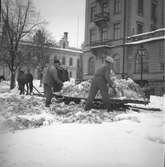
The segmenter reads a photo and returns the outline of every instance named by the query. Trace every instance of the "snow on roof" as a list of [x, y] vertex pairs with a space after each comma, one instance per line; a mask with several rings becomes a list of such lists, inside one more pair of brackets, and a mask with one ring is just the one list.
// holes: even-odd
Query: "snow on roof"
[[[48, 47], [48, 49], [52, 49], [64, 51], [76, 53], [83, 53], [81, 50], [81, 49], [74, 48], [76, 49], [70, 48], [61, 48], [57, 46], [53, 46], [55, 47]], [[30, 41], [20, 41], [20, 44], [25, 45], [34, 46], [38, 46]]]
[[84, 51], [88, 51], [92, 49], [103, 48], [104, 47], [108, 48], [112, 48], [120, 45], [98, 45], [96, 46], [91, 46], [90, 48], [86, 49], [84, 49]]
[[162, 40], [165, 39], [165, 36], [162, 36], [158, 37], [154, 37], [142, 40], [140, 40], [132, 42], [124, 43], [127, 45], [141, 44], [142, 43], [150, 42], [158, 40]]
[[160, 28], [162, 29], [158, 29], [156, 30], [143, 33], [134, 35], [127, 37], [129, 39], [135, 37], [139, 37], [140, 36], [152, 34], [157, 32], [164, 31], [165, 31], [165, 28]]
[[84, 53], [80, 50], [76, 50], [68, 48], [61, 48], [51, 47], [52, 49], [64, 51], [76, 53]]

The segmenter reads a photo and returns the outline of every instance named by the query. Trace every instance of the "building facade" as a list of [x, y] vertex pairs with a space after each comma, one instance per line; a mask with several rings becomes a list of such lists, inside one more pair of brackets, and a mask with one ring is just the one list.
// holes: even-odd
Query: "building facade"
[[162, 90], [164, 91], [164, 76], [165, 52], [164, 48], [165, 44], [165, 40], [164, 36], [165, 32], [164, 19], [164, 0], [95, 0], [86, 0], [85, 32], [85, 39], [83, 61], [83, 78], [86, 79], [90, 78], [94, 73], [97, 68], [102, 64], [107, 56], [112, 56], [115, 61], [115, 70], [118, 75], [128, 75], [135, 80], [145, 80], [149, 81], [150, 85], [153, 89], [153, 92], [157, 94], [161, 94]]
[[[42, 53], [45, 60], [45, 65], [47, 64], [52, 57], [57, 57], [59, 60], [62, 66], [66, 68], [68, 70], [69, 76], [70, 78], [74, 78], [76, 80], [81, 80], [82, 78], [82, 63], [81, 65], [82, 59], [82, 53], [83, 53], [81, 49], [73, 48], [69, 47], [69, 43], [68, 41], [67, 34], [65, 31], [64, 36], [60, 41], [60, 45], [59, 46], [40, 48], [36, 48], [39, 46], [34, 45], [32, 42], [28, 41], [22, 41], [20, 44], [19, 48], [19, 52], [20, 56], [24, 59], [25, 62], [24, 63], [20, 68], [25, 71], [28, 69], [30, 69], [34, 77], [34, 78], [38, 79], [40, 78], [41, 68], [40, 64], [37, 62], [37, 55], [38, 57], [42, 48]], [[9, 66], [5, 64], [0, 62], [0, 75], [4, 75], [7, 80], [11, 79], [10, 78], [10, 71], [8, 67]]]

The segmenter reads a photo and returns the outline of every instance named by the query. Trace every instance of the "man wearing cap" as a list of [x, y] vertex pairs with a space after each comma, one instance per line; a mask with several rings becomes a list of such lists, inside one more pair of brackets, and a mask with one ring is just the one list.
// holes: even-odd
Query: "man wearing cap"
[[56, 66], [59, 64], [59, 59], [58, 61], [55, 57], [54, 62], [50, 62], [50, 64], [47, 69], [47, 71], [46, 71], [43, 79], [44, 87], [44, 93], [46, 97], [46, 101], [45, 106], [48, 107], [50, 106], [52, 97], [52, 93], [53, 91], [54, 85], [58, 83], [62, 87], [63, 84], [61, 80], [58, 78]]
[[[105, 64], [98, 68], [92, 80], [91, 86], [89, 94], [85, 108], [85, 110], [90, 110], [92, 107], [92, 103], [99, 89], [102, 97], [102, 99], [104, 106], [109, 110], [107, 111], [111, 110], [110, 106], [109, 101], [108, 87], [107, 85], [108, 83], [111, 88], [113, 83], [110, 78], [110, 72], [112, 68], [113, 70], [113, 64], [114, 62], [112, 57], [108, 56], [105, 61]], [[115, 91], [114, 88], [113, 90]]]

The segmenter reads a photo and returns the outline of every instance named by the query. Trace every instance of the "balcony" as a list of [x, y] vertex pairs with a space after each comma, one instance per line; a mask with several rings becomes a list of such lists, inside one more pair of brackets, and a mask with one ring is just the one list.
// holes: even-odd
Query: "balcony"
[[109, 20], [109, 13], [107, 12], [100, 12], [102, 13], [95, 14], [94, 18], [93, 22], [94, 21], [96, 25], [100, 27], [100, 26], [104, 26], [108, 24], [107, 23]]

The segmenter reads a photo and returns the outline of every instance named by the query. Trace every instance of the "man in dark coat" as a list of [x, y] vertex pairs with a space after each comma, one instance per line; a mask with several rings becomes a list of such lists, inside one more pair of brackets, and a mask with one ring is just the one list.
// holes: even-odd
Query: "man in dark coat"
[[18, 88], [20, 91], [20, 95], [23, 94], [24, 94], [24, 88], [26, 79], [25, 78], [25, 74], [23, 70], [20, 70], [18, 73], [17, 80], [18, 84]]
[[29, 94], [29, 90], [30, 90], [30, 94], [32, 94], [33, 90], [33, 76], [30, 71], [30, 69], [27, 70], [26, 78], [27, 92], [27, 94]]
[[113, 68], [113, 64], [114, 62], [112, 57], [107, 57], [105, 61], [105, 64], [103, 65], [98, 69], [97, 70], [93, 77], [89, 94], [85, 108], [85, 110], [90, 110], [92, 107], [92, 103], [99, 89], [102, 97], [102, 99], [104, 106], [109, 110], [107, 111], [111, 110], [111, 105], [109, 103], [109, 99], [108, 88], [107, 84], [109, 84], [109, 86], [113, 88], [114, 92], [115, 91], [112, 85], [113, 85], [113, 83], [110, 78], [110, 72]]
[[46, 101], [45, 106], [48, 107], [50, 106], [51, 102], [53, 89], [55, 84], [59, 84], [62, 88], [63, 83], [62, 82], [58, 77], [56, 66], [59, 64], [59, 60], [55, 59], [54, 58], [54, 62], [49, 65], [43, 79], [44, 87], [44, 93], [46, 97]]

